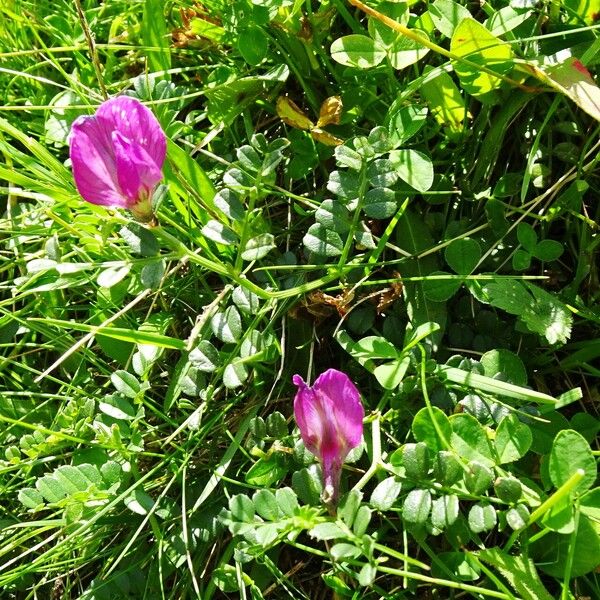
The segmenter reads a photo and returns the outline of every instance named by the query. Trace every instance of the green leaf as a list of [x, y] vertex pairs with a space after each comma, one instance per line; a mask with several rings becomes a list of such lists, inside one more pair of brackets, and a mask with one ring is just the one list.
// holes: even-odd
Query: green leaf
[[506, 511], [506, 522], [513, 530], [518, 531], [524, 529], [529, 522], [530, 514], [529, 510], [525, 504], [519, 504], [514, 507]]
[[401, 354], [395, 346], [385, 338], [380, 336], [369, 336], [361, 339], [353, 345], [351, 351], [352, 356], [362, 364], [366, 359], [393, 359], [400, 358]]
[[147, 515], [154, 508], [155, 504], [151, 496], [139, 488], [133, 491], [131, 495], [127, 496], [123, 501], [129, 510], [139, 515]]
[[[215, 190], [212, 182], [206, 173], [194, 159], [185, 151], [170, 140], [167, 140], [167, 155], [169, 159], [169, 166], [172, 171], [174, 176], [181, 182], [184, 190], [191, 189], [201, 198], [204, 205], [211, 209], [215, 208], [214, 202]], [[207, 89], [206, 93], [207, 97], [209, 93]], [[201, 220], [204, 223], [206, 219]]]
[[395, 184], [398, 179], [398, 174], [396, 173], [394, 164], [388, 159], [381, 158], [370, 162], [367, 168], [366, 175], [371, 185], [376, 188], [386, 188]]
[[109, 267], [100, 272], [99, 276], [97, 278], [97, 285], [103, 288], [108, 289], [118, 284], [128, 275], [131, 270], [131, 264], [126, 264], [126, 265], [115, 267]]
[[520, 243], [529, 253], [533, 253], [536, 247], [538, 237], [535, 231], [532, 226], [524, 222], [520, 222], [517, 227], [517, 237]]
[[454, 453], [449, 451], [442, 450], [438, 452], [434, 461], [433, 470], [433, 476], [442, 486], [451, 487], [460, 480], [465, 472], [461, 463]]
[[518, 460], [526, 454], [532, 443], [532, 433], [528, 426], [520, 422], [518, 418], [514, 413], [503, 418], [497, 429], [494, 442], [499, 464], [503, 464], [513, 462]]
[[397, 478], [392, 476], [385, 479], [378, 484], [373, 491], [370, 500], [371, 505], [378, 510], [382, 511], [386, 511], [391, 508], [401, 492], [402, 484]]
[[366, 36], [355, 34], [336, 39], [331, 46], [331, 56], [337, 62], [346, 66], [354, 67], [365, 69], [379, 65], [385, 59], [386, 55], [385, 47], [380, 43]]
[[447, 449], [452, 435], [452, 428], [449, 420], [443, 411], [434, 406], [430, 409], [427, 407], [422, 408], [414, 417], [412, 425], [412, 431], [416, 440], [420, 442], [424, 442], [431, 451], [435, 452]]
[[536, 570], [535, 566], [532, 560], [519, 555], [510, 555], [498, 548], [489, 548], [476, 553], [478, 557], [496, 569], [502, 576], [506, 578], [515, 591], [525, 600], [552, 600], [552, 596], [548, 592], [543, 585]]
[[[388, 50], [388, 57], [393, 68], [399, 70], [403, 69], [417, 62], [428, 54], [430, 50], [418, 42], [400, 35]], [[424, 32], [413, 28], [412, 31], [427, 41], [429, 41], [429, 36]]]
[[18, 499], [26, 508], [33, 509], [37, 509], [44, 505], [44, 499], [41, 493], [37, 489], [31, 488], [22, 488], [18, 493]]
[[245, 473], [245, 481], [251, 485], [268, 487], [277, 483], [286, 476], [288, 470], [281, 458], [278, 454], [273, 454], [268, 458], [261, 458]]
[[308, 531], [310, 536], [318, 540], [329, 540], [343, 538], [347, 538], [347, 533], [337, 524], [330, 522], [326, 522], [318, 524]]
[[275, 521], [280, 517], [279, 507], [275, 495], [270, 490], [262, 489], [255, 492], [252, 499], [256, 512], [259, 516], [268, 521]]
[[406, 356], [401, 359], [377, 366], [373, 371], [373, 373], [380, 385], [385, 389], [392, 390], [398, 387], [402, 381], [410, 364], [410, 356]]
[[150, 257], [155, 256], [160, 252], [160, 247], [154, 234], [150, 230], [138, 223], [132, 222], [121, 228], [119, 232], [134, 254], [138, 254], [144, 257]]
[[268, 50], [268, 37], [264, 31], [259, 27], [255, 26], [250, 26], [240, 32], [237, 45], [239, 52], [247, 63], [252, 66], [258, 65], [263, 61], [267, 54]]
[[340, 236], [335, 230], [328, 229], [319, 223], [314, 223], [308, 230], [303, 239], [303, 243], [308, 250], [318, 255], [322, 256], [333, 257], [341, 255], [344, 245]]
[[342, 561], [345, 559], [352, 559], [356, 558], [361, 555], [361, 550], [357, 547], [352, 544], [346, 543], [337, 543], [330, 549], [330, 553], [333, 559], [337, 561]]
[[575, 489], [577, 494], [582, 494], [592, 487], [597, 477], [597, 468], [595, 459], [589, 444], [581, 434], [573, 430], [568, 429], [559, 432], [556, 436], [553, 443], [549, 458], [548, 468], [551, 481], [557, 488], [567, 482], [578, 469], [582, 469], [585, 473], [584, 477]]
[[229, 227], [215, 220], [210, 220], [201, 230], [202, 235], [208, 239], [217, 243], [228, 246], [236, 244], [238, 241], [238, 236]]
[[512, 261], [513, 269], [516, 271], [524, 271], [528, 269], [531, 265], [531, 254], [526, 250], [522, 250], [520, 247], [513, 255]]
[[505, 349], [491, 350], [487, 352], [481, 357], [480, 362], [484, 369], [484, 374], [488, 377], [496, 377], [500, 374], [504, 380], [519, 386], [523, 386], [527, 385], [527, 373], [522, 360], [514, 353]]
[[245, 210], [236, 193], [228, 188], [224, 188], [217, 193], [214, 197], [214, 203], [217, 208], [230, 219], [233, 221], [243, 221], [245, 216]]
[[159, 259], [148, 264], [144, 265], [140, 273], [140, 280], [145, 288], [157, 290], [159, 288], [165, 273], [165, 263], [163, 259]]
[[430, 454], [427, 445], [421, 442], [405, 444], [401, 449], [402, 461], [406, 473], [406, 477], [414, 480], [418, 480], [426, 477], [429, 471], [430, 465]]
[[422, 282], [424, 292], [426, 297], [433, 302], [445, 302], [451, 298], [458, 290], [462, 284], [462, 278], [455, 276], [443, 271], [435, 271]]
[[532, 555], [538, 563], [541, 570], [551, 576], [561, 580], [564, 576], [566, 562], [572, 559], [570, 574], [571, 578], [577, 578], [592, 572], [600, 565], [600, 523], [582, 514], [579, 518], [578, 528], [574, 536], [550, 533], [530, 546]]
[[331, 192], [344, 199], [351, 200], [358, 198], [359, 181], [358, 174], [354, 172], [350, 172], [342, 170], [331, 171], [327, 184], [327, 189]]
[[255, 316], [260, 306], [260, 298], [255, 294], [246, 288], [239, 286], [232, 291], [232, 299], [234, 303], [240, 311], [246, 314]]
[[388, 188], [378, 187], [368, 191], [364, 198], [363, 210], [367, 216], [376, 219], [385, 219], [394, 215], [398, 208], [398, 204], [396, 200], [395, 192]]
[[520, 25], [530, 17], [533, 13], [529, 10], [524, 11], [515, 9], [510, 6], [501, 8], [485, 21], [484, 26], [495, 36], [501, 36], [511, 31]]
[[575, 528], [575, 507], [572, 500], [569, 495], [562, 497], [559, 501], [551, 506], [544, 514], [541, 520], [542, 525], [547, 528], [562, 534], [570, 534], [574, 532]]
[[487, 303], [519, 317], [530, 331], [544, 336], [550, 344], [561, 343], [566, 343], [570, 335], [573, 318], [571, 313], [565, 305], [553, 295], [532, 284], [521, 281], [505, 279], [490, 281], [475, 285], [469, 284], [469, 288], [479, 301]]
[[[204, 93], [208, 100], [208, 118], [215, 124], [223, 123], [228, 125], [240, 114], [259, 97], [268, 97], [273, 89], [284, 83], [289, 75], [289, 68], [285, 64], [280, 64], [262, 75], [245, 77], [232, 81], [228, 81], [222, 84], [206, 88]], [[189, 186], [194, 186], [191, 180]], [[210, 198], [214, 197], [214, 191]]]
[[435, 0], [429, 7], [429, 13], [436, 28], [446, 37], [451, 38], [458, 24], [464, 19], [471, 17], [471, 13], [463, 6], [451, 0]]
[[315, 213], [315, 220], [327, 229], [336, 231], [341, 234], [348, 232], [351, 226], [349, 213], [345, 206], [338, 200], [327, 199], [323, 201]]
[[467, 238], [453, 240], [445, 249], [445, 259], [449, 266], [459, 275], [469, 275], [477, 265], [481, 257], [481, 248], [479, 244], [476, 240]]
[[240, 362], [235, 361], [225, 366], [223, 373], [223, 384], [229, 389], [233, 389], [241, 386], [245, 382], [249, 375], [248, 370], [244, 364]]
[[425, 125], [428, 113], [427, 108], [422, 106], [412, 104], [407, 106], [402, 106], [396, 110], [390, 109], [391, 115], [388, 113], [386, 120], [389, 137], [394, 148], [406, 142], [410, 139]]
[[[447, 127], [451, 134], [458, 134], [463, 130], [465, 118], [469, 118], [470, 114], [466, 107], [466, 103], [460, 91], [449, 74], [441, 70], [438, 72], [434, 72], [426, 77], [420, 88], [420, 93], [424, 98], [437, 122]], [[424, 69], [424, 74], [428, 74], [432, 72], [432, 68], [429, 66]]]
[[548, 262], [556, 260], [563, 254], [564, 248], [562, 244], [555, 240], [547, 239], [539, 242], [533, 251], [534, 256], [540, 260]]
[[248, 261], [260, 260], [266, 256], [275, 246], [274, 239], [275, 239], [273, 235], [269, 233], [263, 233], [248, 240], [241, 255], [243, 260]]
[[353, 524], [353, 532], [356, 536], [361, 537], [366, 533], [369, 524], [371, 519], [372, 513], [371, 509], [363, 504], [359, 508], [355, 516]]
[[478, 503], [473, 505], [469, 511], [468, 518], [469, 528], [475, 533], [480, 533], [492, 530], [496, 526], [497, 520], [496, 509], [491, 505], [482, 503]]
[[416, 190], [422, 192], [426, 191], [432, 186], [434, 174], [433, 165], [430, 158], [421, 152], [410, 149], [401, 149], [390, 152], [390, 159], [394, 165], [398, 176]]
[[111, 375], [111, 381], [118, 392], [129, 398], [135, 398], [141, 390], [141, 384], [135, 376], [123, 370], [118, 370]]
[[337, 163], [342, 166], [345, 166], [356, 171], [361, 169], [363, 161], [362, 156], [357, 152], [346, 145], [340, 145], [335, 148], [334, 153]]
[[494, 478], [494, 472], [490, 467], [475, 460], [470, 460], [467, 466], [467, 470], [465, 474], [465, 486], [470, 493], [477, 496], [481, 495], [488, 490], [491, 485]]
[[190, 362], [199, 370], [205, 372], [213, 372], [221, 365], [221, 359], [218, 351], [208, 340], [203, 340], [198, 343], [196, 348], [190, 352], [189, 357]]
[[293, 490], [288, 487], [276, 489], [275, 496], [280, 512], [284, 515], [289, 517], [294, 515], [299, 506], [297, 497]]
[[377, 569], [376, 565], [369, 563], [364, 564], [359, 572], [357, 580], [360, 586], [367, 587], [372, 585], [376, 577], [377, 573]]
[[239, 340], [242, 334], [242, 327], [241, 318], [237, 308], [233, 306], [230, 306], [223, 312], [216, 313], [211, 320], [211, 327], [215, 336], [225, 343], [234, 343]]
[[466, 414], [453, 415], [449, 418], [453, 432], [451, 438], [451, 442], [452, 446], [460, 456], [468, 461], [477, 461], [487, 466], [493, 466], [494, 462], [492, 448], [485, 430], [473, 416]]
[[522, 485], [518, 478], [507, 476], [509, 477], [498, 477], [494, 483], [494, 490], [499, 499], [507, 503], [515, 503], [519, 501], [522, 495]]
[[357, 512], [362, 503], [363, 493], [357, 490], [350, 490], [343, 498], [337, 512], [338, 515], [348, 527], [351, 527], [354, 521]]
[[451, 52], [457, 56], [466, 59], [475, 65], [467, 64], [460, 59], [453, 62], [454, 69], [465, 91], [474, 96], [481, 96], [488, 93], [498, 87], [501, 83], [500, 79], [480, 70], [476, 66], [483, 66], [500, 74], [508, 72], [512, 67], [513, 54], [510, 45], [500, 41], [478, 22], [471, 18], [464, 18], [456, 28], [452, 37], [450, 47]]
[[300, 499], [306, 504], [314, 506], [320, 504], [320, 496], [323, 490], [320, 469], [317, 465], [312, 465], [308, 468], [304, 468], [293, 473], [292, 478], [292, 488]]
[[254, 522], [255, 508], [253, 503], [249, 497], [244, 494], [239, 494], [232, 497], [229, 501], [228, 507], [234, 519], [241, 522], [245, 522], [249, 523]]
[[429, 490], [421, 489], [414, 489], [409, 492], [404, 501], [402, 515], [405, 521], [416, 524], [424, 524], [428, 519], [432, 503], [431, 494]]
[[431, 511], [431, 522], [434, 527], [440, 530], [443, 530], [453, 524], [458, 517], [459, 511], [459, 501], [457, 495], [442, 495], [433, 501]]
[[289, 434], [288, 426], [285, 418], [283, 414], [277, 411], [275, 411], [268, 416], [266, 420], [266, 424], [267, 434], [271, 437], [278, 439], [281, 439]]

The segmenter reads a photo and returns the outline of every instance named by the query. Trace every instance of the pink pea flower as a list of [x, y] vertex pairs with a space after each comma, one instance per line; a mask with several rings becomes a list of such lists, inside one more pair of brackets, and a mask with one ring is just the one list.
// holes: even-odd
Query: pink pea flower
[[163, 176], [162, 169], [166, 154], [166, 137], [153, 113], [138, 100], [127, 96], [119, 96], [108, 100], [101, 104], [93, 116], [82, 116], [76, 119], [72, 126], [69, 138], [71, 163], [76, 187], [86, 201], [98, 205], [128, 209], [140, 221], [147, 222], [153, 220], [152, 195]]
[[318, 377], [312, 386], [308, 386], [299, 375], [294, 375], [293, 382], [298, 388], [294, 402], [294, 413], [302, 438], [307, 449], [320, 459], [323, 471], [324, 487], [323, 499], [326, 503], [335, 506], [339, 495], [339, 487], [342, 465], [350, 450], [359, 445], [362, 439], [364, 411], [358, 390], [346, 374], [334, 369], [329, 369]]

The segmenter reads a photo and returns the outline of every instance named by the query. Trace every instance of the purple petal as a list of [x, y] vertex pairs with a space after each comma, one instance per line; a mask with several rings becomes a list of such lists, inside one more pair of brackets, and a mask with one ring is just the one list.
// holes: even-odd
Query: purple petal
[[324, 421], [322, 413], [322, 407], [319, 406], [317, 397], [313, 390], [305, 383], [299, 375], [293, 376], [293, 383], [299, 387], [294, 400], [294, 412], [296, 421], [300, 430], [301, 436], [307, 449], [320, 458], [320, 442], [323, 437], [323, 431]]
[[75, 183], [80, 193], [85, 200], [97, 205], [127, 207], [127, 202], [120, 192], [110, 138], [107, 134], [98, 124], [94, 117], [80, 117], [73, 123], [70, 135], [70, 155]]
[[363, 429], [364, 410], [360, 398], [359, 391], [345, 373], [333, 369], [329, 369], [318, 377], [313, 387], [317, 395], [328, 399], [327, 403], [331, 411], [329, 418], [335, 425], [338, 438], [347, 449], [346, 453], [351, 449], [359, 445], [362, 437]]
[[147, 198], [157, 183], [162, 179], [163, 175], [160, 168], [141, 145], [125, 137], [118, 131], [114, 131], [112, 136], [118, 182], [122, 193], [132, 205], [143, 199]]
[[119, 96], [103, 103], [98, 109], [95, 116], [103, 128], [109, 132], [117, 131], [123, 136], [142, 147], [152, 159], [153, 163], [160, 169], [164, 162], [166, 154], [166, 137], [158, 121], [151, 111], [138, 100], [127, 96]]

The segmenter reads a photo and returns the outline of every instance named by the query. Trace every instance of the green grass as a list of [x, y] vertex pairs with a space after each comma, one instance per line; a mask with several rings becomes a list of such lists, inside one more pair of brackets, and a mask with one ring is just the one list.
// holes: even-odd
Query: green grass
[[[532, 60], [567, 50], [597, 75], [598, 27], [578, 1], [531, 4], [443, 2], [371, 3], [402, 26], [396, 33], [348, 2], [169, 2], [120, 0], [69, 2], [4, 0], [0, 13], [0, 599], [216, 598], [421, 598], [599, 598], [600, 525], [597, 481], [600, 305], [598, 176], [599, 92], [577, 65], [531, 72]], [[128, 213], [85, 204], [73, 183], [66, 138], [73, 120], [121, 92], [133, 94], [152, 109], [169, 139], [164, 175], [169, 192], [157, 210], [158, 227], [135, 224]], [[293, 373], [312, 380], [329, 367], [345, 371], [360, 389], [366, 413], [364, 441], [343, 467], [341, 506], [331, 515], [322, 504], [319, 466], [302, 443], [293, 419]], [[455, 34], [466, 11], [495, 36], [467, 21], [478, 48], [465, 50]], [[324, 100], [339, 96], [341, 113], [317, 124]], [[426, 31], [430, 50], [425, 56], [406, 42]], [[293, 101], [282, 120], [280, 96]]]

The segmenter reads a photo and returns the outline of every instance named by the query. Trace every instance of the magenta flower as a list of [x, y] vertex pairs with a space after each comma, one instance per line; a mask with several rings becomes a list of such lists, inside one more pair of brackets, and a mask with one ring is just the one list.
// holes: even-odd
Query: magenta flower
[[142, 221], [152, 220], [152, 195], [157, 185], [163, 177], [162, 168], [166, 154], [166, 137], [159, 123], [150, 110], [137, 99], [125, 95], [107, 100], [101, 104], [93, 116], [81, 116], [73, 123], [69, 137], [70, 153], [75, 184], [82, 197], [88, 202], [104, 206], [125, 208], [131, 211], [135, 217]]
[[350, 450], [359, 445], [362, 438], [364, 411], [358, 390], [346, 374], [334, 369], [329, 369], [318, 377], [312, 387], [307, 385], [299, 375], [294, 375], [293, 382], [299, 388], [294, 401], [294, 413], [302, 438], [307, 449], [320, 459], [322, 465], [324, 484], [323, 500], [335, 506], [338, 498], [340, 477], [342, 465]]

